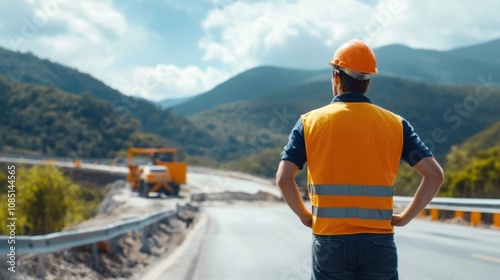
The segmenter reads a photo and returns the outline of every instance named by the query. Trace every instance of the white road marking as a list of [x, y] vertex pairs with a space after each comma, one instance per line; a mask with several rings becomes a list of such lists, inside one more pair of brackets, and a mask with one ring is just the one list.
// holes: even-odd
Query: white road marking
[[484, 260], [492, 262], [499, 263], [500, 265], [500, 258], [499, 258], [488, 256], [483, 255], [479, 254], [472, 254], [471, 257], [478, 259]]

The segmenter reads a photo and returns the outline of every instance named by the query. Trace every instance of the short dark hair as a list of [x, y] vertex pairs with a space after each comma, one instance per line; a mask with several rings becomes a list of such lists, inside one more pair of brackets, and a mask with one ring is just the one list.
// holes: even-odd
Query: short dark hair
[[362, 93], [363, 94], [367, 92], [370, 84], [370, 79], [368, 80], [360, 80], [353, 78], [348, 75], [343, 71], [339, 69], [334, 69], [334, 73], [339, 76], [340, 80], [340, 84], [342, 92], [358, 93]]

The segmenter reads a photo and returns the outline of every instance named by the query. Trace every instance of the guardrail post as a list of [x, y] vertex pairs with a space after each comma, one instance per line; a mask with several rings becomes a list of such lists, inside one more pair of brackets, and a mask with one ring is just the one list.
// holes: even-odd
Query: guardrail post
[[457, 218], [462, 218], [464, 217], [464, 213], [465, 212], [461, 211], [458, 210], [454, 212], [454, 217]]
[[45, 273], [44, 256], [46, 254], [40, 253], [37, 257], [37, 266], [36, 270], [37, 274], [41, 279], [45, 279]]
[[91, 248], [93, 263], [93, 269], [96, 270], [98, 269], [98, 244], [96, 243], [92, 243]]
[[419, 212], [418, 217], [423, 218], [426, 216], [426, 211], [424, 208], [423, 210]]
[[115, 237], [111, 239], [111, 246], [112, 254], [115, 254], [117, 252], [118, 246], [117, 247], [118, 243], [118, 237]]
[[494, 227], [500, 228], [500, 213], [494, 213], [493, 216], [493, 223]]
[[437, 221], [439, 218], [439, 210], [435, 208], [433, 208], [430, 210], [431, 216], [431, 221]]
[[473, 226], [477, 226], [481, 221], [481, 213], [479, 212], [471, 212], [470, 215], [470, 224]]
[[142, 235], [142, 246], [140, 251], [145, 253], [149, 253], [151, 252], [148, 244], [148, 236], [146, 227], [145, 227], [141, 229]]

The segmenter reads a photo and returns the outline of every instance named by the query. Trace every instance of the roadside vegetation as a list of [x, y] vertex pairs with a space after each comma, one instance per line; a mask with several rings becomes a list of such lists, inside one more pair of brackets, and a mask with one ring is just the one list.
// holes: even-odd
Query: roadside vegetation
[[[104, 195], [103, 191], [97, 188], [85, 187], [80, 186], [74, 183], [68, 178], [55, 166], [36, 166], [31, 168], [16, 166], [16, 181], [15, 185], [16, 195], [16, 202], [15, 217], [17, 218], [16, 227], [16, 233], [22, 235], [41, 235], [59, 231], [66, 227], [78, 222], [92, 217], [95, 213]], [[7, 178], [4, 173], [0, 173], [0, 201], [7, 201], [7, 192], [5, 188], [7, 185]], [[8, 214], [7, 204], [1, 203], [6, 206], [0, 208], [0, 219], [5, 221]], [[0, 227], [0, 235], [8, 234], [5, 227]], [[6, 170], [5, 164], [1, 168]]]

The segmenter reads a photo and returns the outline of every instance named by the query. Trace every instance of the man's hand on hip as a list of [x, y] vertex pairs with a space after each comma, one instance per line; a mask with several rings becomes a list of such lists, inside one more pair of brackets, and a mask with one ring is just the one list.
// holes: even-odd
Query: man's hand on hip
[[309, 212], [302, 214], [300, 218], [300, 219], [303, 224], [307, 227], [311, 228], [312, 226], [312, 214]]

